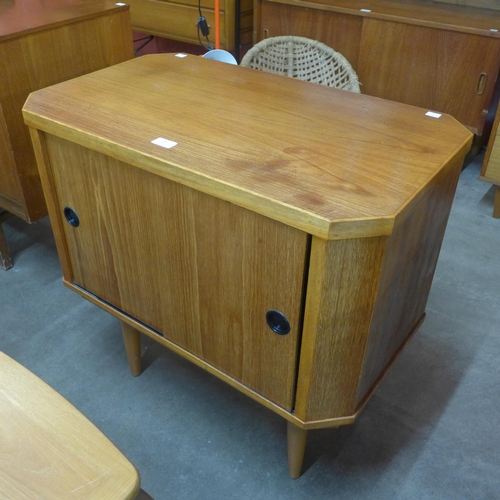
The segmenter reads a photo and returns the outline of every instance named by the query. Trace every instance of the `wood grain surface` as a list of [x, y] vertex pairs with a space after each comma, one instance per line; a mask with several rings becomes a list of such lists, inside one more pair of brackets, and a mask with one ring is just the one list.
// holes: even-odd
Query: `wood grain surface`
[[[71, 206], [79, 216], [80, 226], [76, 228], [65, 223], [64, 230], [75, 283], [160, 332], [168, 339], [288, 409], [292, 407], [304, 276], [308, 246], [308, 235], [297, 230], [228, 203], [206, 195], [49, 135], [47, 145], [59, 207]], [[267, 310], [278, 310], [286, 315], [292, 326], [292, 332], [284, 336], [274, 333], [266, 324]]]
[[447, 173], [434, 187], [427, 197], [412, 205], [397, 224], [392, 235], [387, 239], [385, 253], [375, 307], [373, 313], [358, 390], [356, 405], [359, 405], [392, 360], [394, 355], [412, 332], [424, 314], [445, 230], [461, 168], [456, 161], [448, 166]]
[[274, 2], [300, 6], [362, 16], [368, 18], [380, 19], [451, 30], [485, 35], [500, 38], [500, 32], [489, 32], [492, 28], [500, 31], [500, 16], [493, 10], [486, 10], [468, 6], [449, 5], [423, 0], [291, 0], [267, 0]]
[[18, 204], [17, 199], [22, 199], [22, 188], [16, 169], [15, 157], [11, 145], [10, 136], [2, 105], [0, 100], [0, 167], [1, 179], [0, 188], [2, 192], [0, 196], [8, 199], [8, 206], [4, 206], [12, 212], [18, 215], [23, 215], [24, 211]]
[[69, 24], [105, 14], [127, 10], [129, 7], [119, 6], [111, 0], [0, 0], [0, 42], [8, 39]]
[[426, 196], [408, 207], [397, 220], [394, 232], [390, 237], [328, 242], [313, 238], [299, 372], [296, 415], [306, 422], [355, 414], [363, 404], [408, 338], [422, 321], [460, 170], [461, 163], [456, 161], [449, 164], [441, 179]]
[[28, 2], [24, 1], [8, 2], [4, 0], [0, 2], [0, 61], [2, 59], [0, 95], [0, 206], [29, 221], [37, 220], [47, 213], [35, 159], [27, 127], [24, 124], [21, 109], [30, 92], [72, 78], [133, 58], [133, 45], [128, 7], [117, 7], [114, 2], [97, 0], [87, 1], [58, 0]]
[[[25, 119], [29, 125], [78, 143], [159, 175], [179, 182], [323, 238], [331, 239], [391, 234], [396, 213], [450, 160], [450, 155], [463, 156], [470, 146], [471, 134], [452, 118], [444, 115], [437, 119], [427, 116], [425, 110], [226, 64], [191, 56], [179, 58], [174, 55], [147, 56], [46, 89], [30, 96], [24, 109]], [[150, 143], [159, 136], [177, 142], [176, 147], [165, 149]]]
[[[199, 15], [198, 0], [129, 0], [132, 24], [134, 30], [157, 35], [170, 40], [178, 40], [192, 44], [199, 45], [197, 22]], [[253, 0], [221, 0], [219, 11], [220, 35], [220, 48], [231, 51], [237, 58], [240, 48], [251, 43], [253, 32]], [[209, 40], [215, 46], [215, 16], [213, 0], [200, 0], [203, 17], [204, 15], [210, 28]], [[206, 39], [202, 37], [203, 44], [207, 45]]]
[[93, 294], [73, 284], [63, 280], [64, 285], [90, 302], [132, 326], [140, 332], [148, 336], [156, 341], [160, 344], [212, 375], [216, 377], [290, 422], [303, 429], [315, 429], [329, 427], [336, 427], [353, 423], [359, 413], [359, 409], [355, 414], [345, 417], [326, 419], [317, 421], [305, 422], [300, 419], [293, 413], [276, 404], [261, 394], [256, 392], [227, 374], [165, 338], [152, 330], [143, 323], [138, 321], [130, 316], [107, 303], [103, 301]]
[[312, 244], [303, 333], [298, 379], [297, 396], [295, 414], [306, 422], [355, 414], [357, 389], [364, 359], [364, 352], [376, 299], [386, 241], [385, 237], [327, 241], [314, 238]]
[[0, 353], [0, 411], [2, 450], [2, 459], [0, 463], [0, 496], [5, 499], [79, 499], [98, 498], [104, 500], [130, 500], [135, 498], [139, 490], [140, 480], [136, 469], [116, 447], [82, 414], [59, 394], [28, 370], [3, 353]]
[[[129, 0], [131, 15], [134, 30], [155, 34], [161, 37], [199, 45], [198, 36], [197, 21], [200, 15], [197, 2], [186, 1]], [[221, 47], [227, 50], [233, 50], [235, 37], [234, 4], [236, 0], [231, 0], [227, 2], [221, 1], [220, 21]], [[204, 2], [203, 13], [212, 29], [210, 39], [213, 45], [215, 42], [215, 35], [213, 31], [215, 20], [213, 2]], [[226, 13], [225, 3], [230, 8]], [[206, 40], [202, 37], [203, 42], [207, 44]]]

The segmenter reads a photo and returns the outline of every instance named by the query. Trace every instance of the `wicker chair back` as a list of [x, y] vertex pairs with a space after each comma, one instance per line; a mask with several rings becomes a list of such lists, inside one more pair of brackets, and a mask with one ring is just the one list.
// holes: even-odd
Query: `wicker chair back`
[[345, 57], [331, 48], [320, 42], [303, 37], [293, 36], [279, 36], [265, 39], [258, 43], [247, 52], [241, 61], [240, 65], [276, 74], [284, 75], [302, 80], [360, 93], [360, 84], [356, 73]]

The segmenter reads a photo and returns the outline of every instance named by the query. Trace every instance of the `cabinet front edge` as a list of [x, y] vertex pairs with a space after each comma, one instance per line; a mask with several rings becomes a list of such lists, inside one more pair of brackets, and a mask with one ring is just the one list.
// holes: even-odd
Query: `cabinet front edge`
[[325, 240], [335, 240], [381, 236], [389, 236], [392, 232], [395, 218], [392, 214], [387, 216], [363, 217], [332, 221], [320, 215], [281, 202], [257, 193], [227, 183], [199, 172], [193, 172], [180, 166], [130, 148], [119, 145], [109, 140], [75, 129], [69, 128], [63, 124], [50, 120], [27, 109], [30, 97], [23, 108], [23, 116], [26, 125], [41, 132], [55, 136], [108, 156], [146, 171], [231, 203]]

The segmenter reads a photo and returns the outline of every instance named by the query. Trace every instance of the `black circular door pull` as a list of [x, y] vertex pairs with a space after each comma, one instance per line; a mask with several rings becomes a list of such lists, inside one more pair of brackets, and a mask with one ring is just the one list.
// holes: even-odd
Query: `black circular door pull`
[[275, 310], [269, 310], [266, 314], [266, 320], [269, 327], [276, 333], [280, 335], [285, 335], [289, 333], [291, 329], [290, 324], [288, 320], [284, 314], [279, 311]]
[[76, 212], [70, 207], [65, 207], [63, 212], [66, 219], [69, 224], [74, 227], [78, 227], [80, 223], [79, 218]]

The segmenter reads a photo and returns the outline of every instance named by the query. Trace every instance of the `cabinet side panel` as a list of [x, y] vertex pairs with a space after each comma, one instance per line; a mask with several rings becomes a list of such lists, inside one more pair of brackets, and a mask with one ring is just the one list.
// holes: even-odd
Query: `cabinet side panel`
[[22, 107], [30, 92], [133, 58], [133, 46], [128, 10], [118, 13], [108, 14], [8, 40], [0, 44], [0, 58], [2, 62], [0, 97], [15, 159], [19, 178], [22, 187], [26, 212], [25, 220], [36, 220], [47, 213], [41, 185], [28, 131], [22, 116]]
[[[358, 71], [359, 76], [363, 84], [363, 93], [450, 114], [477, 134], [481, 134], [486, 117], [482, 110], [487, 110], [492, 98], [500, 60], [500, 40], [482, 36], [393, 22], [370, 19], [364, 19]], [[479, 96], [478, 87], [482, 72], [486, 75], [484, 91]]]
[[53, 231], [64, 278], [68, 282], [73, 282], [73, 275], [69, 253], [64, 232], [63, 212], [59, 209], [59, 204], [52, 169], [51, 163], [47, 149], [46, 139], [47, 135], [40, 131], [30, 127], [29, 130], [44, 192], [47, 202], [47, 206]]
[[260, 30], [257, 34], [258, 41], [268, 37], [287, 35], [301, 36], [322, 42], [344, 55], [356, 71], [360, 45], [362, 22], [362, 17], [294, 6], [290, 5], [263, 1], [260, 7], [261, 13]]
[[[75, 283], [155, 330], [169, 340], [289, 411], [293, 401], [305, 262], [308, 248], [307, 234], [257, 214], [58, 138], [49, 135], [48, 147], [60, 210], [69, 205], [78, 213], [80, 224], [77, 228], [64, 223], [64, 234], [68, 245]], [[266, 312], [271, 309], [280, 310], [288, 319], [292, 328], [288, 335], [277, 335], [266, 324]]]
[[[483, 161], [480, 178], [486, 176], [486, 173], [489, 167], [489, 163], [492, 155], [492, 151], [495, 146], [496, 140], [498, 133], [498, 129], [500, 118], [499, 105], [496, 110], [495, 118], [491, 129], [486, 151]], [[496, 149], [494, 156], [494, 161], [500, 165], [500, 149]], [[500, 139], [498, 143], [500, 146]], [[500, 166], [498, 167], [500, 170]]]
[[296, 409], [296, 415], [304, 421], [311, 421], [353, 415], [356, 405], [356, 397], [373, 310], [375, 302], [385, 247], [386, 237], [325, 241], [313, 237], [300, 363]]
[[[488, 154], [484, 161], [484, 165], [480, 176], [487, 178], [486, 179], [493, 182], [500, 186], [500, 145], [499, 132], [497, 127], [495, 135], [493, 135], [493, 130], [488, 147]], [[500, 114], [497, 110], [497, 116], [495, 120], [498, 127], [498, 121], [496, 120], [500, 119]]]
[[358, 394], [357, 403], [361, 403], [390, 363], [394, 356], [421, 319], [424, 313], [457, 183], [462, 159], [448, 166], [449, 174], [442, 177], [440, 181], [428, 195], [414, 206], [410, 206], [397, 222], [393, 233], [388, 239], [380, 285]]
[[[20, 183], [18, 177], [9, 133], [4, 115], [2, 106], [0, 101], [0, 207], [9, 209], [11, 206], [6, 206], [8, 202], [15, 203], [15, 200], [22, 199], [22, 192]], [[0, 46], [0, 58], [1, 56], [1, 44]]]

